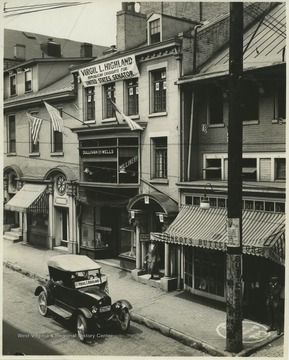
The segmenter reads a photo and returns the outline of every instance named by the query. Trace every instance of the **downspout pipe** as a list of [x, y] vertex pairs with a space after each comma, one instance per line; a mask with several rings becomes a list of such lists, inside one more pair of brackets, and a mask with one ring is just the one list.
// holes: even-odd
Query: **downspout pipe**
[[197, 44], [197, 35], [198, 29], [204, 24], [202, 23], [199, 24], [194, 27], [194, 37], [193, 54], [193, 74], [196, 74], [196, 66]]

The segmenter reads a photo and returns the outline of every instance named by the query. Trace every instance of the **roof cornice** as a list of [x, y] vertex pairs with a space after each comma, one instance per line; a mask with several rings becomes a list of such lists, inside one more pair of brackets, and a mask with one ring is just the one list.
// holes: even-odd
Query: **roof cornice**
[[44, 99], [46, 101], [57, 100], [61, 101], [68, 100], [73, 100], [77, 97], [74, 91], [65, 91], [60, 93], [54, 94], [50, 94], [37, 96], [33, 98], [27, 98], [13, 101], [13, 102], [4, 103], [4, 111], [13, 110], [19, 108], [28, 107], [34, 105], [42, 104]]

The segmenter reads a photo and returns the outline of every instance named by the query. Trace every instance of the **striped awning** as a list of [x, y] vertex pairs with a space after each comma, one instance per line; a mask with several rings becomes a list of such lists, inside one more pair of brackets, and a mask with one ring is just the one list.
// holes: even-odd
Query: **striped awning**
[[[176, 218], [164, 233], [151, 233], [151, 240], [168, 242], [169, 243], [176, 243], [182, 245], [194, 246], [217, 250], [227, 251], [227, 209], [223, 208], [211, 208], [206, 211], [197, 206], [184, 205]], [[242, 217], [242, 249], [243, 253], [254, 255], [267, 257], [276, 262], [284, 265], [285, 261], [285, 214], [260, 212], [257, 211], [243, 210]]]
[[43, 184], [25, 184], [14, 196], [14, 197], [5, 204], [5, 209], [12, 211], [38, 213], [48, 213], [48, 200], [47, 196], [46, 191], [47, 186]]

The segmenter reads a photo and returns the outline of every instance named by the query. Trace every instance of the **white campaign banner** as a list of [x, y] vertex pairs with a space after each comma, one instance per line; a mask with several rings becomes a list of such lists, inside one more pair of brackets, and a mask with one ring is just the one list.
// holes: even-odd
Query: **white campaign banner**
[[85, 87], [100, 85], [107, 83], [131, 78], [139, 76], [139, 72], [134, 55], [124, 57], [107, 61], [99, 64], [95, 64], [84, 68], [79, 70], [79, 75], [84, 86]]

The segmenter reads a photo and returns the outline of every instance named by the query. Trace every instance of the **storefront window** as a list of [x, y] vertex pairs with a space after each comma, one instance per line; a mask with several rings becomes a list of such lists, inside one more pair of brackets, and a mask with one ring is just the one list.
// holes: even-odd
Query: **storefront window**
[[81, 246], [83, 247], [95, 249], [109, 248], [111, 245], [111, 238], [112, 228], [108, 226], [102, 226], [100, 223], [100, 207], [86, 206], [83, 205], [82, 211], [81, 234]]
[[224, 253], [222, 252], [203, 249], [195, 247], [194, 249], [190, 248], [187, 248], [185, 254], [185, 284], [189, 287], [199, 292], [203, 292], [222, 297], [224, 297], [224, 285], [225, 263]]
[[137, 184], [139, 181], [139, 173], [138, 169], [139, 165], [139, 152], [138, 137], [126, 137], [114, 139], [108, 138], [103, 139], [85, 140], [80, 141], [80, 155], [82, 160], [83, 172], [83, 181], [88, 182], [102, 183], [125, 184], [130, 183]]

